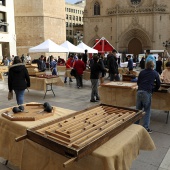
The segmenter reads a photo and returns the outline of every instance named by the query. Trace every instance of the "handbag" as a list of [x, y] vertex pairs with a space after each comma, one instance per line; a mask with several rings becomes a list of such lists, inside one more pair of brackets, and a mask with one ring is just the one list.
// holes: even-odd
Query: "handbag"
[[70, 73], [70, 75], [76, 77], [77, 73], [76, 69], [74, 68], [73, 68]]
[[9, 91], [8, 94], [8, 100], [12, 100], [13, 98], [13, 91]]

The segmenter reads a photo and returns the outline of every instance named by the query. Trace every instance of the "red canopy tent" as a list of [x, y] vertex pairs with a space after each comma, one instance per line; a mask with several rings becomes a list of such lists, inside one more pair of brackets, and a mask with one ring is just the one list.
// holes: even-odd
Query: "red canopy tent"
[[96, 39], [96, 43], [92, 48], [96, 49], [97, 51], [98, 49], [98, 53], [103, 53], [111, 51], [114, 49], [116, 49], [108, 42], [110, 41], [106, 40], [103, 36], [101, 39]]

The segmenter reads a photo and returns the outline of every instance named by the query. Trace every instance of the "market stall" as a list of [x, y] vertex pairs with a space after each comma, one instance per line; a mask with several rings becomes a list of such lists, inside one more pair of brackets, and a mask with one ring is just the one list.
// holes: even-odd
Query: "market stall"
[[[25, 134], [28, 128], [36, 127], [45, 123], [53, 121], [55, 119], [60, 118], [74, 112], [74, 111], [61, 108], [55, 106], [55, 114], [47, 118], [35, 121], [11, 121], [5, 118], [0, 115], [0, 130], [1, 134], [0, 143], [0, 156], [8, 160], [12, 164], [23, 170], [37, 170], [35, 169], [43, 170], [47, 170], [51, 169], [60, 170], [64, 169], [62, 164], [69, 159], [48, 149], [34, 142], [27, 139], [18, 143], [14, 141], [16, 138]], [[150, 136], [147, 132], [142, 126], [133, 124], [124, 130], [104, 144], [92, 152], [91, 154], [84, 157], [77, 162], [70, 164], [66, 169], [83, 170], [92, 170], [96, 169], [101, 170], [114, 170], [112, 169], [120, 170], [124, 169], [125, 170], [129, 169], [131, 165], [133, 160], [138, 156], [140, 150], [151, 150], [155, 149], [154, 144]], [[2, 109], [0, 113], [3, 113], [7, 109]]]

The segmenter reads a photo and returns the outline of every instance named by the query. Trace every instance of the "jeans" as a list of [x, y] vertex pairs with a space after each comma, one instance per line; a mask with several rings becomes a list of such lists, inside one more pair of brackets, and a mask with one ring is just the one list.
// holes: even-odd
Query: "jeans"
[[98, 79], [91, 79], [91, 85], [92, 89], [91, 94], [91, 100], [95, 100], [95, 96], [97, 100], [99, 98], [98, 91]]
[[[136, 105], [136, 109], [141, 110], [143, 109], [145, 113], [143, 121], [143, 127], [147, 129], [149, 128], [150, 122], [150, 118], [151, 114], [150, 110], [151, 104], [152, 94], [147, 92], [147, 91], [146, 91], [141, 90], [137, 91], [137, 98]], [[140, 121], [136, 122], [136, 123], [140, 123], [138, 122]]]
[[23, 90], [14, 90], [14, 91], [16, 95], [17, 104], [20, 105], [22, 105], [24, 102], [24, 95], [25, 89]]

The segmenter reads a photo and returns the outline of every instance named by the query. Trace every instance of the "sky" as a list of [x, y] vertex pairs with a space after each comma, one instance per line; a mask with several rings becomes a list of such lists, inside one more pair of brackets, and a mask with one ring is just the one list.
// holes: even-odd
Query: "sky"
[[80, 0], [65, 0], [65, 2], [72, 3], [72, 4]]

